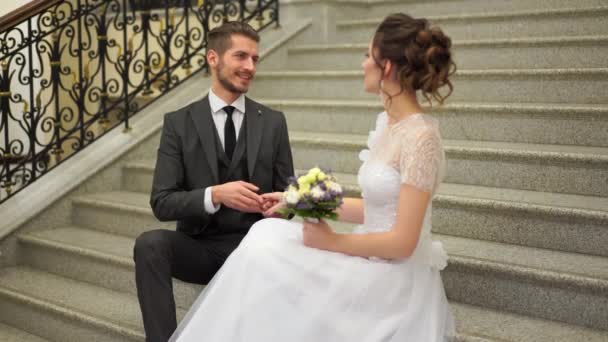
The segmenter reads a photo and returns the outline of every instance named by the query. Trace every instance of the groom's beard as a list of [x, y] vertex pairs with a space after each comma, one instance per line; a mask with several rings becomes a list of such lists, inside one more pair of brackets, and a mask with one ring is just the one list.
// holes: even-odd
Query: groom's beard
[[[229, 79], [229, 75], [225, 75], [226, 67], [225, 69], [224, 63], [220, 60], [218, 63], [218, 80], [223, 87], [227, 90], [233, 93], [243, 94], [248, 92], [248, 86], [240, 87], [233, 83]], [[239, 75], [236, 75], [239, 72], [235, 72], [236, 78]]]

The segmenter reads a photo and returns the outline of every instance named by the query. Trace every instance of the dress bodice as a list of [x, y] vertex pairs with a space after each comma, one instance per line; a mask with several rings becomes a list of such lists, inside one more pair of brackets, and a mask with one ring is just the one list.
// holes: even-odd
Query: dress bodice
[[[423, 114], [415, 114], [394, 124], [389, 124], [386, 113], [380, 113], [378, 117], [375, 130], [370, 132], [368, 140], [368, 148], [360, 152], [360, 158], [363, 162], [358, 174], [358, 179], [364, 201], [364, 224], [357, 229], [358, 233], [389, 231], [395, 223], [401, 185], [406, 184], [434, 194], [445, 172], [445, 158], [441, 143], [437, 122], [432, 118]], [[438, 242], [432, 243], [431, 235], [432, 202], [429, 202], [425, 215], [417, 248], [410, 259], [416, 259], [441, 269], [446, 266], [447, 256]]]
[[375, 232], [390, 230], [395, 222], [400, 188], [400, 177], [397, 171], [381, 162], [368, 160], [363, 163], [359, 171], [358, 178], [359, 184], [362, 190], [362, 196], [364, 199], [364, 219], [365, 217], [364, 227], [365, 231], [377, 231]]

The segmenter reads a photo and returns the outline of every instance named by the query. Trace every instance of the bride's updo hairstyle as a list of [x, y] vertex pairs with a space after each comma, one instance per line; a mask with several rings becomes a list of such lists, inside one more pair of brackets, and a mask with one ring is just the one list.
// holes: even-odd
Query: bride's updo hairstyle
[[[405, 90], [412, 92], [420, 90], [422, 94], [430, 104], [432, 99], [441, 104], [453, 92], [453, 86], [449, 78], [456, 70], [456, 66], [452, 59], [451, 46], [451, 39], [447, 36], [437, 27], [430, 27], [427, 19], [417, 19], [405, 14], [398, 13], [387, 16], [377, 29], [372, 42], [372, 56], [377, 65], [382, 69], [384, 68], [382, 61], [390, 60], [396, 69], [396, 73], [401, 89], [400, 94]], [[439, 93], [439, 89], [446, 86], [448, 90], [443, 94]], [[390, 97], [398, 94], [386, 94]]]

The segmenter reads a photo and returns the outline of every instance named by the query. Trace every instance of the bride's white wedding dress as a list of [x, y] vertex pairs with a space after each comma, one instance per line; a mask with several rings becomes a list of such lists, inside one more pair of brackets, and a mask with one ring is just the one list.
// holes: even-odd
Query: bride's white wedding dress
[[[429, 203], [418, 245], [412, 256], [404, 260], [392, 261], [382, 259], [357, 257], [305, 247], [302, 243], [301, 223], [278, 219], [264, 219], [255, 224], [197, 300], [170, 341], [236, 342], [240, 341], [257, 342], [343, 342], [437, 342], [450, 341], [454, 333], [454, 325], [439, 271], [446, 266], [447, 256], [440, 243], [431, 241], [431, 205]], [[360, 157], [364, 162], [357, 175], [365, 203], [365, 222], [355, 230], [359, 234], [390, 230], [395, 220], [400, 185], [405, 183], [434, 194], [442, 177], [445, 161], [436, 120], [424, 114], [415, 114], [389, 126], [386, 113], [380, 113], [368, 141], [369, 150], [362, 151]]]

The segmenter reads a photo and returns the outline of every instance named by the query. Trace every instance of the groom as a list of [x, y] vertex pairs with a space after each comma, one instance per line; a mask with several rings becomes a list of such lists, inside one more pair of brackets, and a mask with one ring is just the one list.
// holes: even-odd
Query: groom
[[207, 284], [246, 234], [251, 225], [263, 217], [262, 212], [270, 203], [265, 203], [260, 194], [285, 190], [288, 177], [293, 176], [293, 165], [285, 117], [283, 113], [272, 110], [244, 96], [257, 71], [259, 35], [246, 23], [230, 22], [208, 32], [207, 59], [212, 75], [212, 87], [207, 97], [165, 116], [156, 165], [150, 202], [154, 214], [161, 221], [177, 221], [177, 231], [157, 230], [145, 232], [137, 238], [134, 249], [137, 291], [144, 322], [146, 341], [167, 341], [177, 326], [172, 284], [172, 277], [191, 283]]

